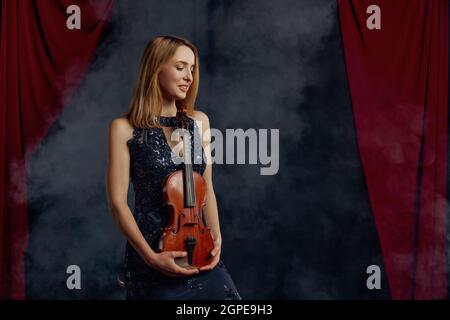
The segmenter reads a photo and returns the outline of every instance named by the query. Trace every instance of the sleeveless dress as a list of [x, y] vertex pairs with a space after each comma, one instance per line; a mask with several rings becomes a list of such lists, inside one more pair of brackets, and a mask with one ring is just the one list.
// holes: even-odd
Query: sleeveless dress
[[[162, 181], [170, 173], [181, 169], [183, 164], [172, 161], [172, 157], [177, 158], [167, 141], [162, 128], [134, 128], [132, 138], [126, 142], [130, 151], [130, 168], [131, 180], [135, 194], [135, 203], [133, 214], [139, 228], [148, 243], [156, 251], [163, 229], [168, 223], [169, 211], [162, 194]], [[148, 266], [128, 241], [126, 245], [124, 267], [124, 278], [127, 290], [126, 299], [174, 300], [179, 299], [187, 300], [200, 299], [229, 300], [241, 298], [231, 277], [224, 263], [221, 259], [214, 269], [191, 276], [170, 277]], [[197, 125], [192, 118], [187, 117], [188, 128], [192, 138], [193, 170], [201, 174], [205, 172], [206, 164], [203, 157], [204, 154]], [[176, 118], [160, 116], [160, 124], [165, 127], [176, 127]]]

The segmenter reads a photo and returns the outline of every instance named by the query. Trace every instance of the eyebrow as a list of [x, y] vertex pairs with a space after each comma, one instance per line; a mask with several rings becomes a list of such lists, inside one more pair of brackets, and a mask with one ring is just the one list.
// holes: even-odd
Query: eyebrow
[[[184, 64], [188, 64], [188, 62], [180, 60], [176, 61], [176, 63], [180, 62]], [[195, 64], [193, 64], [192, 67], [195, 67]]]

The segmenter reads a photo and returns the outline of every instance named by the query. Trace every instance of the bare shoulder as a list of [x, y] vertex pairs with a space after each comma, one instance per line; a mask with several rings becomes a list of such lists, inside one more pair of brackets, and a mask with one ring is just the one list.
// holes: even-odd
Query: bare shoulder
[[112, 139], [119, 141], [126, 141], [132, 138], [133, 134], [133, 127], [127, 119], [123, 117], [113, 119], [110, 125], [110, 135]]
[[203, 112], [198, 110], [194, 110], [192, 116], [192, 117], [195, 121], [200, 122], [201, 126], [204, 128], [209, 128], [209, 119], [207, 115]]

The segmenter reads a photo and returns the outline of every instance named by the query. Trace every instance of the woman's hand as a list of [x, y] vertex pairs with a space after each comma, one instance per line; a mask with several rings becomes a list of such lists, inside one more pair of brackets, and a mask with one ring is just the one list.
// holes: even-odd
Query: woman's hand
[[175, 261], [175, 258], [179, 258], [187, 256], [187, 252], [183, 251], [165, 251], [160, 253], [156, 253], [150, 258], [145, 260], [148, 265], [166, 275], [175, 277], [184, 276], [188, 276], [198, 274], [199, 270], [196, 268], [192, 269], [188, 269], [178, 266]]
[[221, 239], [218, 239], [214, 240], [214, 247], [211, 251], [211, 253], [210, 253], [213, 258], [213, 259], [210, 264], [207, 265], [200, 268], [200, 271], [204, 271], [213, 269], [216, 266], [220, 259], [221, 249]]

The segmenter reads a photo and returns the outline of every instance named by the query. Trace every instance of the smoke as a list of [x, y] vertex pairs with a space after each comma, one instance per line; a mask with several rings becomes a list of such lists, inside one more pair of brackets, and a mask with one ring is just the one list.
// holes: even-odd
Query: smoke
[[[142, 53], [148, 41], [156, 35], [173, 34], [189, 38], [200, 50], [200, 84], [197, 107], [209, 116], [211, 127], [221, 129], [280, 129], [280, 169], [276, 176], [260, 176], [260, 165], [214, 165], [213, 178], [219, 210], [223, 239], [223, 258], [243, 298], [310, 298], [355, 296], [361, 292], [358, 273], [366, 265], [378, 263], [376, 244], [364, 250], [357, 235], [364, 234], [368, 243], [376, 241], [357, 154], [350, 103], [346, 91], [346, 82], [337, 21], [337, 9], [335, 1], [213, 1], [199, 0], [191, 1], [118, 1], [112, 20], [87, 74], [77, 92], [66, 105], [61, 116], [32, 156], [28, 193], [31, 233], [27, 259], [27, 294], [29, 298], [87, 299], [121, 299], [125, 293], [114, 284], [123, 259], [124, 240], [106, 208], [105, 178], [108, 124], [127, 110]], [[79, 264], [82, 274], [82, 289], [70, 291], [65, 286], [67, 266]], [[129, 203], [132, 208], [133, 191], [130, 187]]]

